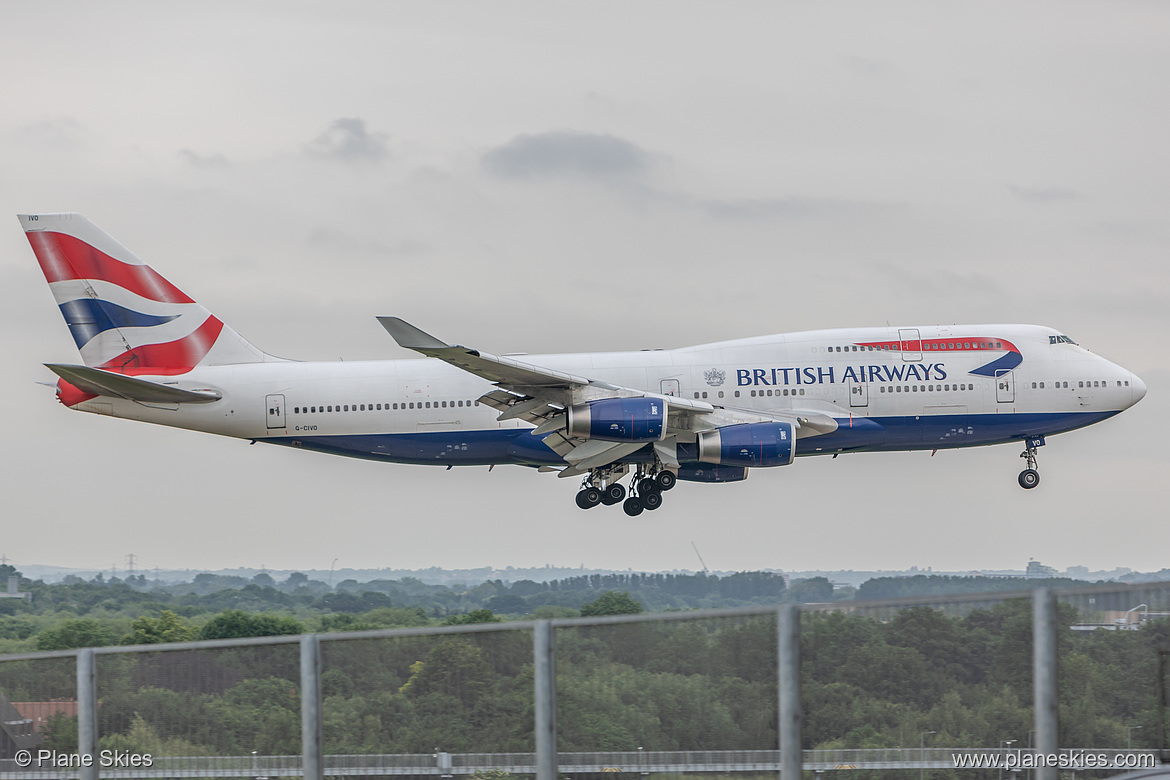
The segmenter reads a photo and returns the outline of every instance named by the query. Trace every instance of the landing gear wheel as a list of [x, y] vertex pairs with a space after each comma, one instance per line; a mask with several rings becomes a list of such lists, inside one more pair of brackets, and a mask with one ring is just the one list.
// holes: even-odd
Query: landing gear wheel
[[638, 481], [637, 485], [639, 494], [643, 496], [652, 492], [659, 492], [660, 489], [657, 481], [653, 478], [645, 478]]
[[1019, 474], [1018, 481], [1019, 485], [1025, 489], [1033, 489], [1040, 483], [1040, 477], [1037, 467], [1037, 447], [1032, 444], [1043, 444], [1043, 438], [1036, 440], [1030, 439], [1027, 443], [1026, 450], [1019, 455], [1026, 461], [1026, 469]]
[[626, 490], [620, 483], [613, 483], [604, 490], [601, 500], [602, 503], [608, 506], [614, 505], [622, 502], [626, 496]]
[[634, 517], [640, 515], [645, 508], [642, 500], [636, 497], [629, 497], [623, 504], [623, 511], [629, 516]]
[[663, 470], [656, 475], [655, 480], [657, 486], [660, 491], [667, 491], [673, 488], [677, 482], [677, 477], [672, 471]]
[[651, 511], [661, 507], [663, 499], [661, 493], [655, 489], [642, 494], [640, 498], [646, 509]]
[[602, 500], [602, 494], [600, 490], [595, 487], [587, 487], [578, 492], [575, 499], [578, 506], [582, 509], [590, 509], [598, 505]]

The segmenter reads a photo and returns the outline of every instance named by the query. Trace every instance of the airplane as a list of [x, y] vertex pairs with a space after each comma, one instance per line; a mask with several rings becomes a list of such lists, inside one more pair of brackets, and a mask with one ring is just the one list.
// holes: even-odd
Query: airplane
[[[507, 356], [447, 343], [394, 316], [377, 319], [398, 344], [425, 357], [411, 360], [300, 362], [263, 353], [79, 213], [17, 215], [80, 352], [83, 365], [46, 364], [57, 375], [56, 398], [70, 409], [332, 454], [392, 463], [456, 466], [515, 464], [582, 480], [575, 501], [581, 509], [620, 504], [630, 517], [657, 508], [678, 480], [706, 483], [741, 482], [751, 469], [789, 466], [797, 456], [944, 449], [1022, 442], [1026, 466], [1017, 479], [1025, 490], [1038, 486], [1037, 452], [1049, 436], [1095, 424], [1135, 405], [1147, 392], [1142, 379], [1046, 326], [1004, 324], [846, 328], [769, 335], [665, 350]], [[632, 472], [629, 489], [619, 481]]]

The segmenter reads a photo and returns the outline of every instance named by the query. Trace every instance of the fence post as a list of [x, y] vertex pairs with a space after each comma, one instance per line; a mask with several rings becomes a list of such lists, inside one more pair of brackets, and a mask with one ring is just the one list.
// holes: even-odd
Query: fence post
[[324, 771], [322, 713], [321, 660], [319, 636], [313, 635], [304, 635], [300, 642], [301, 680], [302, 738], [303, 776], [305, 780], [324, 780]]
[[[1037, 754], [1042, 755], [1055, 754], [1058, 749], [1058, 719], [1057, 638], [1056, 631], [1057, 603], [1054, 592], [1047, 588], [1041, 588], [1033, 592], [1034, 690], [1034, 723]], [[1054, 766], [1040, 766], [1037, 770], [1037, 780], [1058, 780], [1058, 768]]]
[[779, 737], [781, 780], [800, 780], [802, 769], [800, 663], [800, 610], [797, 604], [785, 604], [778, 609], [778, 677], [779, 699]]
[[550, 620], [537, 620], [534, 631], [534, 684], [536, 780], [556, 780], [558, 767], [557, 752], [555, 652], [555, 636]]
[[98, 738], [97, 721], [96, 660], [94, 649], [80, 649], [77, 656], [78, 743], [78, 755], [89, 758], [90, 766], [81, 765], [79, 772], [80, 780], [98, 780]]

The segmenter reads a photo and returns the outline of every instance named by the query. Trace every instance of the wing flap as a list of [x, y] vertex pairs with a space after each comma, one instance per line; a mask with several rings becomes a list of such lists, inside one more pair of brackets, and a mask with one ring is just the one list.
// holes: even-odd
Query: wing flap
[[142, 379], [84, 366], [55, 364], [45, 364], [49, 369], [70, 384], [87, 393], [102, 396], [111, 396], [144, 403], [208, 403], [220, 400], [222, 394], [208, 390], [187, 390]]

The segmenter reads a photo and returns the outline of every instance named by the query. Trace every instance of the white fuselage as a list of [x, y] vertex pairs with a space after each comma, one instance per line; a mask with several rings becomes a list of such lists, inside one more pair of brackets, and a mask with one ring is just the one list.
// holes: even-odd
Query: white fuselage
[[[825, 413], [839, 422], [835, 433], [801, 439], [796, 454], [958, 447], [998, 443], [1070, 430], [1102, 420], [1135, 404], [1146, 393], [1143, 382], [1127, 370], [1089, 352], [1049, 328], [1025, 325], [977, 325], [943, 327], [838, 329], [774, 335], [662, 351], [528, 355], [525, 362], [649, 392], [702, 400], [715, 406], [762, 412], [793, 410]], [[436, 359], [359, 362], [274, 362], [198, 367], [180, 376], [141, 377], [190, 390], [215, 390], [222, 400], [204, 404], [147, 404], [102, 396], [76, 404], [75, 409], [171, 426], [379, 460], [457, 465], [490, 463], [557, 464], [563, 461], [528, 433], [533, 426], [515, 419], [497, 422], [497, 412], [476, 400], [495, 388], [490, 383]]]

